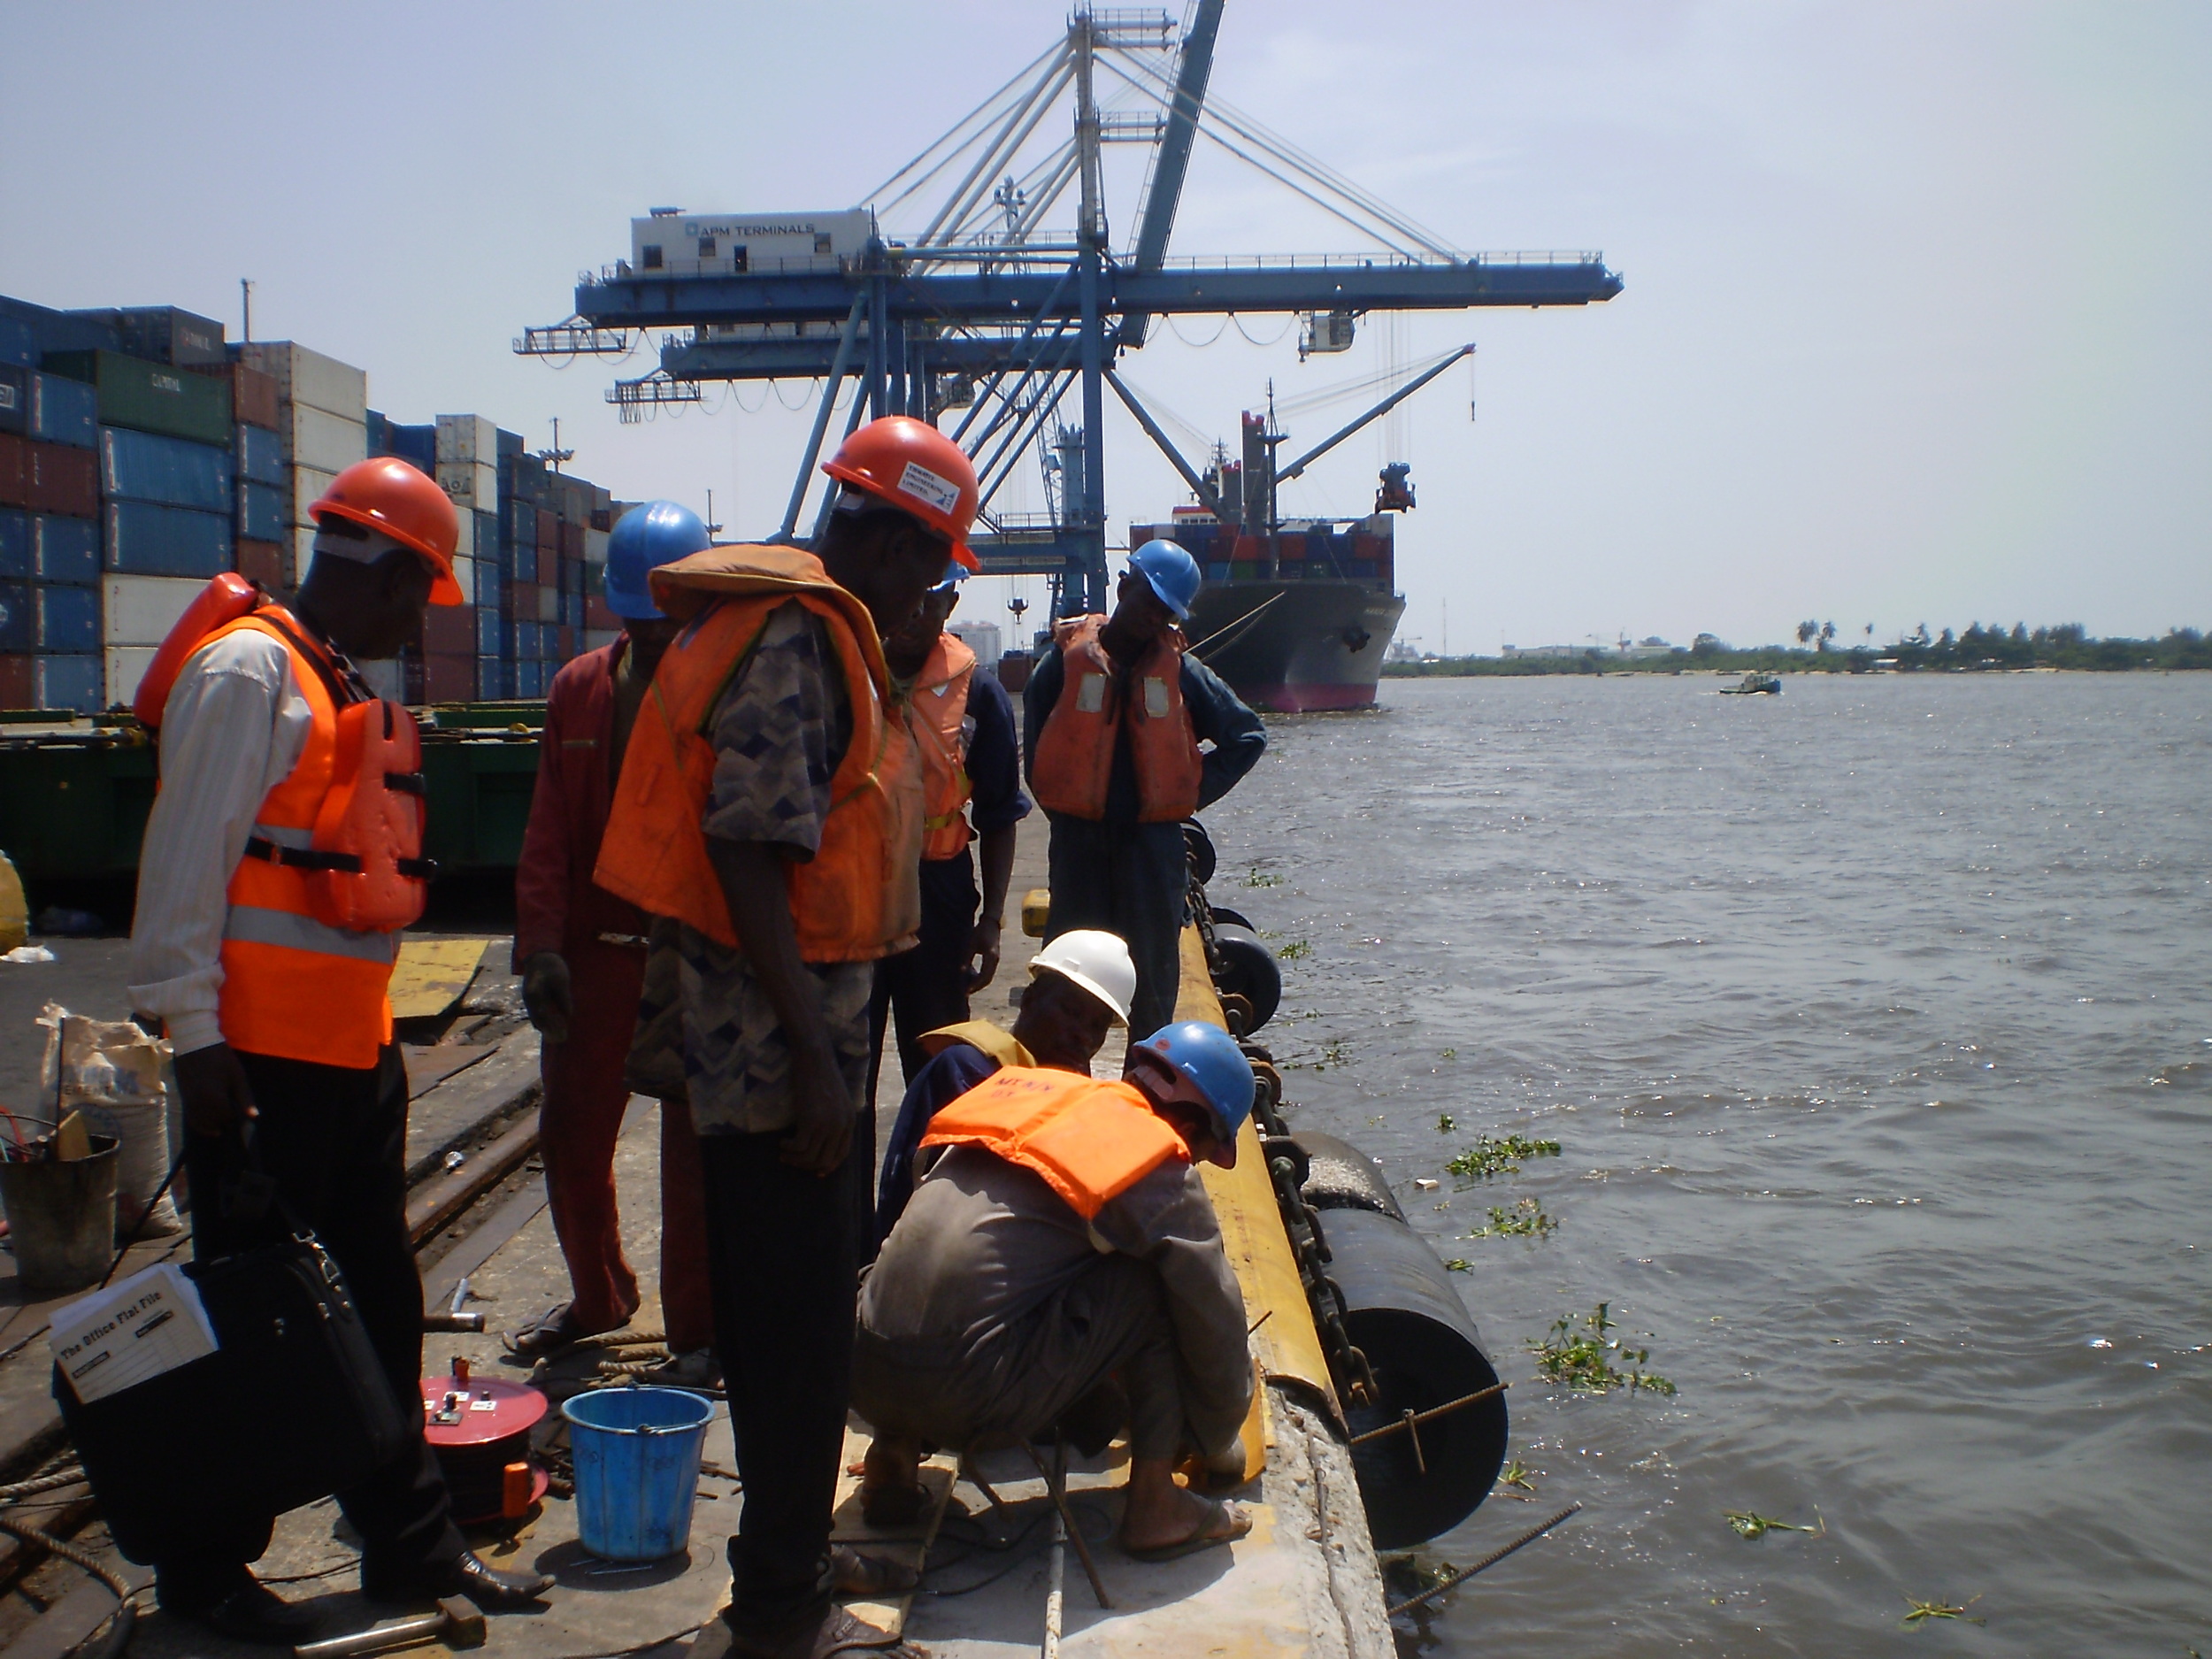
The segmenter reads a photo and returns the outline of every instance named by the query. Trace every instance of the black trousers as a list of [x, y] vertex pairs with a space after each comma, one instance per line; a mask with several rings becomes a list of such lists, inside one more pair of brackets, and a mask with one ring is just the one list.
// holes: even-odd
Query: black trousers
[[1187, 919], [1187, 856], [1180, 826], [1177, 823], [1109, 825], [1049, 812], [1048, 871], [1051, 897], [1048, 939], [1077, 929], [1097, 929], [1115, 933], [1125, 941], [1136, 971], [1136, 988], [1129, 1022], [1130, 1041], [1141, 1041], [1173, 1020], [1180, 984], [1180, 932]]
[[827, 1607], [831, 1586], [829, 1543], [849, 1391], [860, 1241], [873, 1149], [856, 1135], [845, 1164], [823, 1178], [781, 1163], [782, 1133], [701, 1135], [717, 1353], [725, 1374], [744, 1496], [739, 1532], [728, 1544], [733, 1581], [729, 1621], [741, 1629], [764, 1632]]
[[909, 950], [878, 961], [870, 1011], [870, 1067], [865, 1101], [875, 1100], [887, 1026], [895, 1024], [903, 1085], [910, 1085], [930, 1058], [918, 1046], [923, 1033], [969, 1019], [971, 1012], [964, 979], [979, 901], [972, 849], [965, 849], [950, 858], [924, 861], [921, 869], [921, 919], [916, 945]]
[[[422, 1287], [404, 1221], [407, 1079], [398, 1049], [387, 1045], [373, 1069], [355, 1070], [240, 1053], [257, 1110], [256, 1136], [261, 1163], [289, 1210], [313, 1229], [342, 1271], [411, 1435], [403, 1454], [366, 1480], [336, 1495], [342, 1512], [364, 1540], [365, 1556], [380, 1571], [396, 1571], [461, 1555], [465, 1542], [449, 1518], [448, 1494], [435, 1456], [421, 1437]], [[159, 1595], [165, 1604], [188, 1607], [221, 1597], [241, 1583], [245, 1567], [268, 1549], [275, 1517], [216, 1505], [203, 1550], [157, 1563]], [[188, 1148], [195, 1257], [211, 1258], [278, 1237], [284, 1224], [274, 1211], [257, 1224], [226, 1217], [224, 1194], [244, 1164], [238, 1138], [193, 1136]]]

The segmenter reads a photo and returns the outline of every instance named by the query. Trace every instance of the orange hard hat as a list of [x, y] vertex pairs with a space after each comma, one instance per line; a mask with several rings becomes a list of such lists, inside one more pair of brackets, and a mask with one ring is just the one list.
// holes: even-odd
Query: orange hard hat
[[460, 534], [457, 512], [442, 487], [418, 468], [398, 457], [384, 456], [357, 462], [340, 472], [309, 511], [317, 519], [328, 513], [380, 532], [422, 556], [434, 572], [430, 603], [459, 606], [466, 599], [454, 575], [453, 561]]
[[823, 467], [827, 475], [906, 512], [950, 540], [952, 558], [971, 572], [980, 568], [965, 539], [978, 511], [979, 490], [974, 469], [965, 452], [933, 426], [909, 416], [879, 418], [853, 433]]

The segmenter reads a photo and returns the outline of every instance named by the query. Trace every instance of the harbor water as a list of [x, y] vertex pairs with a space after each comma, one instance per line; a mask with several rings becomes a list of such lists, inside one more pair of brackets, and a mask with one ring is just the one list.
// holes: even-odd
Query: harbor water
[[[1513, 1446], [1535, 1493], [1491, 1501], [1422, 1559], [1464, 1563], [1576, 1499], [1585, 1511], [1406, 1626], [1426, 1654], [1863, 1654], [1899, 1646], [1991, 1655], [2170, 1655], [2212, 1647], [2212, 1203], [2211, 675], [1792, 676], [1781, 697], [1717, 697], [1711, 676], [1385, 680], [1372, 713], [1276, 718], [1263, 766], [1208, 817], [1223, 863], [1212, 887], [1286, 949], [1286, 1011], [1267, 1031], [1302, 1125], [1342, 1134], [1374, 1155], [1440, 1255], [1469, 1264], [1460, 1283], [1511, 1392]], [[1678, 1394], [1572, 1395], [1540, 1382], [1526, 1342], [1601, 1302]], [[1471, 1186], [1444, 1167], [1480, 1133], [1556, 1139], [1563, 1152]], [[1468, 1236], [1525, 1199], [1557, 1225], [1547, 1236]], [[1740, 1537], [1730, 1510], [1825, 1530]], [[1908, 1622], [1916, 1603], [1964, 1610]]]

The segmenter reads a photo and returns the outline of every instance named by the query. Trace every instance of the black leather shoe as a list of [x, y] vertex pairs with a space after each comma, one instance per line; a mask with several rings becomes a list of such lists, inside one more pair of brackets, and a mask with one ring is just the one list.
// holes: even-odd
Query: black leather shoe
[[453, 1595], [465, 1596], [485, 1613], [517, 1610], [540, 1600], [557, 1582], [550, 1574], [500, 1571], [487, 1565], [471, 1551], [453, 1559], [418, 1565], [399, 1572], [383, 1572], [364, 1562], [361, 1578], [362, 1593], [372, 1600], [392, 1602], [426, 1601]]
[[201, 1606], [163, 1604], [163, 1611], [200, 1624], [234, 1642], [289, 1647], [313, 1640], [320, 1627], [321, 1617], [308, 1608], [288, 1604], [258, 1582], [250, 1582], [217, 1601]]

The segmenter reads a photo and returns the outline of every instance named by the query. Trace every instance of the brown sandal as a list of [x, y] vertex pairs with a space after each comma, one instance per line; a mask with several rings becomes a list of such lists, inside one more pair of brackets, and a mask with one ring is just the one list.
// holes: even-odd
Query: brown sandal
[[753, 1638], [733, 1629], [729, 1651], [734, 1659], [833, 1659], [841, 1654], [866, 1654], [882, 1659], [928, 1659], [927, 1650], [856, 1618], [841, 1608], [833, 1606], [811, 1632], [803, 1629], [789, 1632], [783, 1640]]
[[885, 1556], [864, 1554], [843, 1545], [834, 1545], [832, 1552], [834, 1594], [842, 1596], [875, 1599], [904, 1595], [918, 1586], [920, 1576], [914, 1568]]

